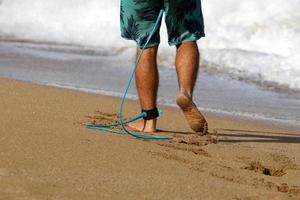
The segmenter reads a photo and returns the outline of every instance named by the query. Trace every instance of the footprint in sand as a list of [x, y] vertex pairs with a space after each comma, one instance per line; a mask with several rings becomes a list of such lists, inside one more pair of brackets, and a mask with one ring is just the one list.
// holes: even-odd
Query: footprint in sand
[[96, 111], [97, 115], [90, 116], [86, 116], [89, 118], [89, 122], [86, 124], [92, 124], [96, 125], [101, 124], [106, 124], [118, 122], [118, 116], [115, 114], [105, 113], [100, 111]]
[[285, 169], [281, 168], [277, 168], [277, 169], [273, 167], [267, 167], [263, 166], [260, 162], [256, 161], [249, 163], [249, 165], [243, 168], [245, 169], [253, 171], [264, 174], [265, 175], [269, 176], [273, 176], [280, 177], [285, 175], [286, 173]]

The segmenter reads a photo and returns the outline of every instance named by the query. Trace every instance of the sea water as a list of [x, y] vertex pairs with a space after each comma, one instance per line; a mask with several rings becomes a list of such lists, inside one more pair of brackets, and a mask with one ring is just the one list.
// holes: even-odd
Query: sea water
[[[300, 89], [300, 9], [300, 0], [221, 0], [202, 0], [206, 31], [207, 37], [200, 42], [200, 46], [203, 60], [207, 66], [230, 73], [241, 78], [249, 78], [259, 82], [267, 82], [294, 89]], [[0, 0], [0, 38], [8, 39], [34, 41], [94, 46], [124, 47], [135, 44], [120, 39], [119, 22], [119, 0], [50, 0]], [[162, 45], [167, 47], [165, 25], [162, 29], [163, 40]], [[173, 67], [173, 63], [169, 62], [167, 67]]]
[[[300, 0], [254, 0], [250, 1], [242, 0], [202, 0], [202, 4], [205, 22], [206, 36], [198, 42], [201, 54], [201, 68], [195, 98], [200, 107], [207, 110], [276, 119], [290, 120], [299, 123], [300, 119], [299, 101], [300, 79]], [[65, 87], [73, 88], [113, 95], [120, 95], [134, 61], [135, 43], [120, 39], [119, 16], [119, 0], [113, 0], [51, 0], [0, 0], [0, 35], [1, 43], [0, 76]], [[168, 47], [165, 25], [161, 29], [162, 38], [158, 61], [161, 74], [160, 103], [174, 104], [177, 86], [174, 62], [175, 48]], [[130, 97], [136, 98], [136, 92], [132, 88]]]

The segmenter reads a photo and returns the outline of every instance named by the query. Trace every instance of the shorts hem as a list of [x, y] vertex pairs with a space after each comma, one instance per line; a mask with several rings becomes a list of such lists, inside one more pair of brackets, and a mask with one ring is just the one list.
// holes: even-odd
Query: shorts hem
[[[134, 41], [136, 43], [137, 47], [142, 49], [144, 46], [144, 45], [139, 44], [136, 40], [128, 37], [122, 36], [121, 36], [123, 39], [128, 40]], [[148, 43], [146, 47], [145, 48], [145, 49], [157, 46], [159, 46], [160, 43]]]
[[184, 39], [179, 41], [173, 42], [168, 42], [169, 46], [173, 46], [178, 45], [182, 43], [196, 41], [202, 38], [203, 37], [205, 37], [205, 34], [204, 34], [197, 36], [193, 35], [192, 37]]

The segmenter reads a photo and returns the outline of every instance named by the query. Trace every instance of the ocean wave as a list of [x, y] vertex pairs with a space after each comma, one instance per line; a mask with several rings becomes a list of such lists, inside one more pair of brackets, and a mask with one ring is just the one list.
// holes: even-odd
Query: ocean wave
[[[202, 55], [202, 61], [209, 67], [213, 67], [239, 76], [252, 77], [258, 80], [271, 82], [294, 89], [300, 89], [300, 33], [300, 0], [254, 0], [250, 1], [228, 0], [202, 0], [206, 31], [206, 38], [201, 39], [199, 44]], [[92, 0], [88, 1], [80, 0], [0, 0], [0, 39], [7, 40], [21, 40], [74, 45], [113, 48], [123, 48], [127, 46], [133, 47], [135, 43], [120, 39], [119, 20], [119, 0]], [[170, 55], [174, 55], [174, 49], [167, 48], [166, 28], [162, 26], [162, 46], [167, 49], [163, 54], [164, 66], [173, 67], [173, 60]]]

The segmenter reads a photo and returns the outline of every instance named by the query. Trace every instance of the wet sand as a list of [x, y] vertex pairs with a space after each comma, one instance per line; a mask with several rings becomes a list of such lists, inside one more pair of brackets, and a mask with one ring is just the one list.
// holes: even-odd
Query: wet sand
[[[192, 133], [187, 125], [181, 112], [177, 109], [161, 106], [164, 111], [164, 116], [160, 119], [158, 127], [161, 131], [157, 134], [172, 136], [174, 140], [168, 141], [150, 141], [140, 140], [127, 136], [101, 132], [96, 130], [86, 129], [84, 125], [93, 122], [102, 123], [114, 121], [119, 102], [118, 98], [97, 95], [51, 87], [36, 85], [30, 83], [5, 79], [0, 79], [0, 122], [0, 200], [21, 199], [164, 199], [203, 199], [207, 200], [226, 199], [243, 199], [247, 200], [266, 199], [300, 199], [300, 136], [297, 130], [288, 126], [275, 123], [268, 123], [234, 117], [227, 117], [211, 113], [204, 113], [209, 123], [209, 135], [200, 137]], [[133, 116], [139, 112], [138, 102], [127, 101], [125, 112], [127, 117]]]

